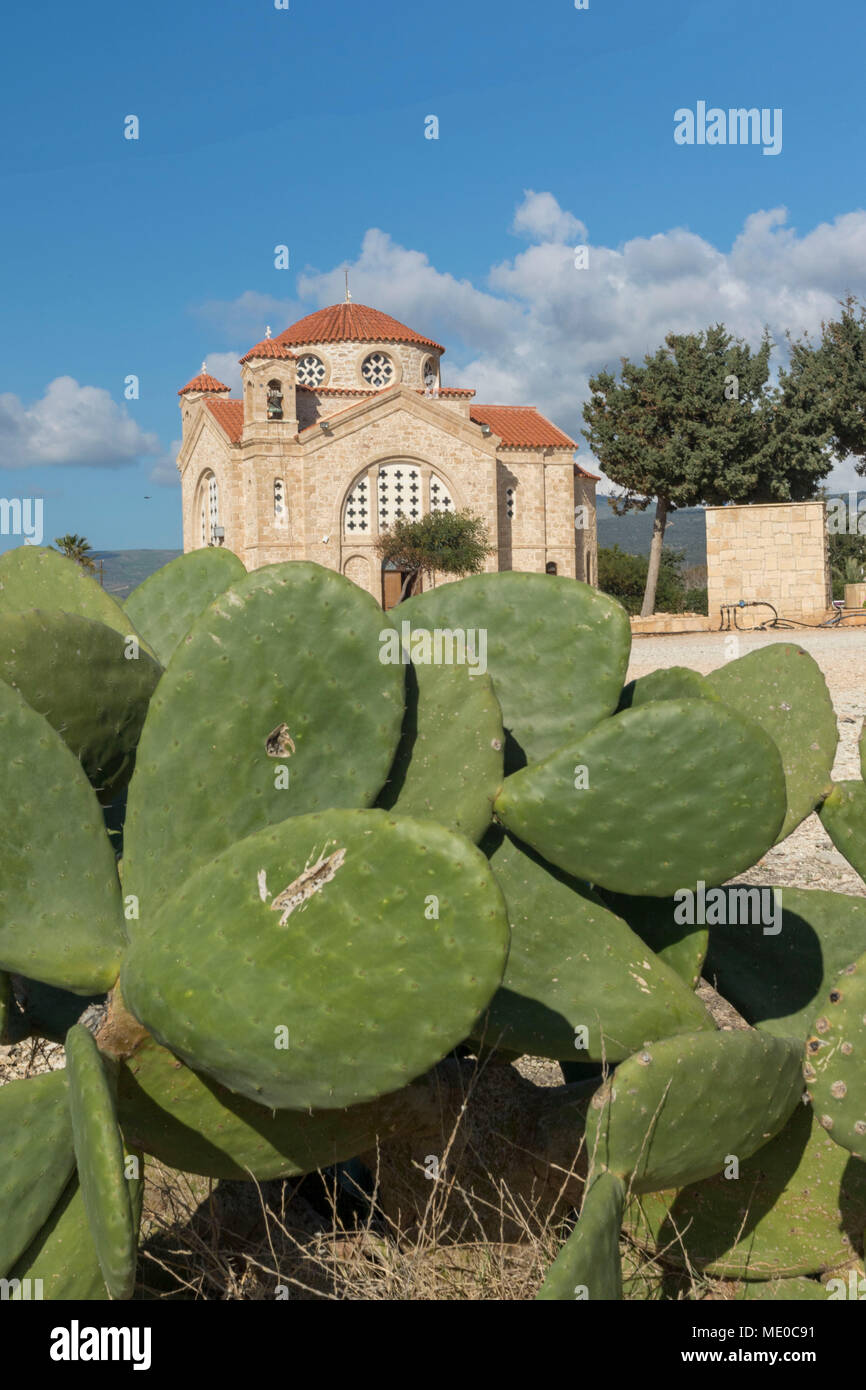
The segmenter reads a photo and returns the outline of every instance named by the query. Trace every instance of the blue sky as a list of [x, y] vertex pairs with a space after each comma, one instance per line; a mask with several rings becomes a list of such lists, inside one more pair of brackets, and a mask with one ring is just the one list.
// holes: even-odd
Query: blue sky
[[[301, 314], [342, 297], [343, 267], [349, 265], [353, 294], [445, 343], [444, 382], [477, 387], [479, 401], [535, 404], [578, 438], [588, 375], [655, 348], [668, 330], [698, 329], [719, 320], [754, 342], [766, 322], [776, 335], [815, 329], [847, 291], [866, 296], [866, 221], [862, 183], [864, 21], [861, 1], [590, 0], [585, 11], [569, 0], [479, 0], [423, 6], [294, 0], [278, 11], [273, 0], [69, 5], [7, 8], [0, 65], [4, 218], [0, 219], [0, 495], [44, 498], [46, 540], [67, 530], [85, 533], [96, 548], [173, 547], [181, 544], [180, 499], [173, 459], [180, 429], [176, 392], [206, 361], [229, 384], [236, 359], [271, 326], [276, 334]], [[701, 102], [720, 107], [782, 108], [783, 150], [768, 157], [759, 146], [679, 146], [673, 141], [674, 111]], [[274, 246], [290, 246], [290, 270], [274, 269]], [[123, 139], [126, 116], [139, 117], [140, 139]], [[575, 269], [573, 247], [589, 246], [589, 266]], [[139, 400], [124, 400], [124, 381], [139, 377]], [[438, 117], [439, 139], [425, 140], [425, 117]], [[854, 474], [843, 464], [832, 480], [847, 487]], [[0, 534], [0, 550], [21, 540]]]

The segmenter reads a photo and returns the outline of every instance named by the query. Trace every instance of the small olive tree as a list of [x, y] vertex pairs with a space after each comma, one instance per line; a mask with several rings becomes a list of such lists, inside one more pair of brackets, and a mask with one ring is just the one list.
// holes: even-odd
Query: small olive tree
[[482, 571], [486, 557], [494, 552], [483, 520], [466, 510], [456, 512], [434, 511], [413, 522], [399, 515], [389, 530], [379, 538], [376, 548], [382, 560], [406, 573], [398, 602], [402, 601], [415, 585], [419, 575], [439, 572], [462, 577]]

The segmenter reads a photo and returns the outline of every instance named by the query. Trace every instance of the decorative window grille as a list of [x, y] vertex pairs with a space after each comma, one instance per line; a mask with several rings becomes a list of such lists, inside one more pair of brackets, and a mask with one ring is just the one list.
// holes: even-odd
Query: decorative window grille
[[427, 389], [431, 389], [438, 384], [438, 374], [436, 362], [432, 356], [425, 359], [423, 367], [423, 384]]
[[366, 474], [357, 482], [347, 498], [344, 517], [344, 525], [345, 531], [351, 534], [369, 534], [371, 529], [370, 522], [369, 491], [369, 483]]
[[515, 489], [511, 487], [507, 487], [505, 492], [506, 510], [507, 519], [513, 519], [515, 515]]
[[394, 367], [390, 357], [381, 352], [374, 352], [367, 356], [362, 365], [362, 376], [369, 385], [377, 389], [381, 389], [387, 386], [394, 378]]
[[305, 354], [299, 361], [297, 371], [297, 380], [300, 385], [314, 387], [321, 385], [325, 377], [326, 371], [325, 366], [321, 359], [314, 354]]
[[453, 501], [444, 482], [434, 474], [431, 478], [430, 485], [430, 510], [433, 512], [453, 510], [454, 505]]
[[283, 401], [281, 383], [277, 380], [270, 380], [267, 386], [267, 414], [269, 420], [281, 420], [283, 416]]
[[283, 526], [287, 523], [287, 511], [285, 497], [285, 485], [282, 479], [278, 478], [274, 480], [274, 516], [276, 524]]
[[420, 469], [408, 463], [395, 463], [380, 467], [378, 473], [378, 510], [380, 530], [387, 529], [400, 515], [411, 521], [420, 519], [422, 512]]
[[219, 524], [219, 510], [218, 487], [216, 477], [211, 474], [208, 481], [208, 498], [209, 532], [206, 543], [215, 544], [215, 530]]

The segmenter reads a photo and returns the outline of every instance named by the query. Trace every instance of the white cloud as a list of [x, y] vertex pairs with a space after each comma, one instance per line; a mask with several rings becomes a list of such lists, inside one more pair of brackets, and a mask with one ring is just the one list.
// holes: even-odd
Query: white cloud
[[160, 454], [161, 445], [157, 435], [143, 430], [124, 407], [116, 403], [106, 389], [80, 385], [72, 377], [62, 376], [49, 383], [42, 398], [28, 407], [12, 393], [0, 394], [0, 468], [17, 468], [40, 465], [115, 468], [133, 464], [141, 458]]
[[522, 236], [533, 242], [563, 242], [574, 240], [581, 242], [587, 236], [587, 229], [584, 223], [570, 213], [562, 209], [553, 194], [549, 192], [537, 193], [532, 190], [525, 190], [523, 201], [516, 210], [511, 229], [514, 234]]
[[157, 486], [168, 487], [180, 487], [180, 477], [177, 467], [177, 460], [182, 444], [182, 439], [176, 439], [171, 442], [167, 451], [158, 458], [152, 467], [149, 476], [149, 481]]

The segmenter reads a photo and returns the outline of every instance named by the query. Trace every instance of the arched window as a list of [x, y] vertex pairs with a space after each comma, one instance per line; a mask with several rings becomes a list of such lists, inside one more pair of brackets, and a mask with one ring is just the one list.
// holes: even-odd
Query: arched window
[[274, 479], [274, 517], [276, 525], [283, 526], [287, 525], [287, 512], [284, 481], [280, 478]]
[[269, 420], [281, 420], [283, 416], [283, 402], [281, 382], [277, 380], [270, 380], [267, 386], [267, 415]]
[[545, 572], [548, 575], [557, 575], [558, 571], [556, 562], [550, 562], [546, 563]]
[[208, 481], [208, 498], [209, 532], [208, 541], [211, 545], [216, 543], [216, 532], [219, 525], [219, 504], [218, 485], [215, 476], [211, 474]]

